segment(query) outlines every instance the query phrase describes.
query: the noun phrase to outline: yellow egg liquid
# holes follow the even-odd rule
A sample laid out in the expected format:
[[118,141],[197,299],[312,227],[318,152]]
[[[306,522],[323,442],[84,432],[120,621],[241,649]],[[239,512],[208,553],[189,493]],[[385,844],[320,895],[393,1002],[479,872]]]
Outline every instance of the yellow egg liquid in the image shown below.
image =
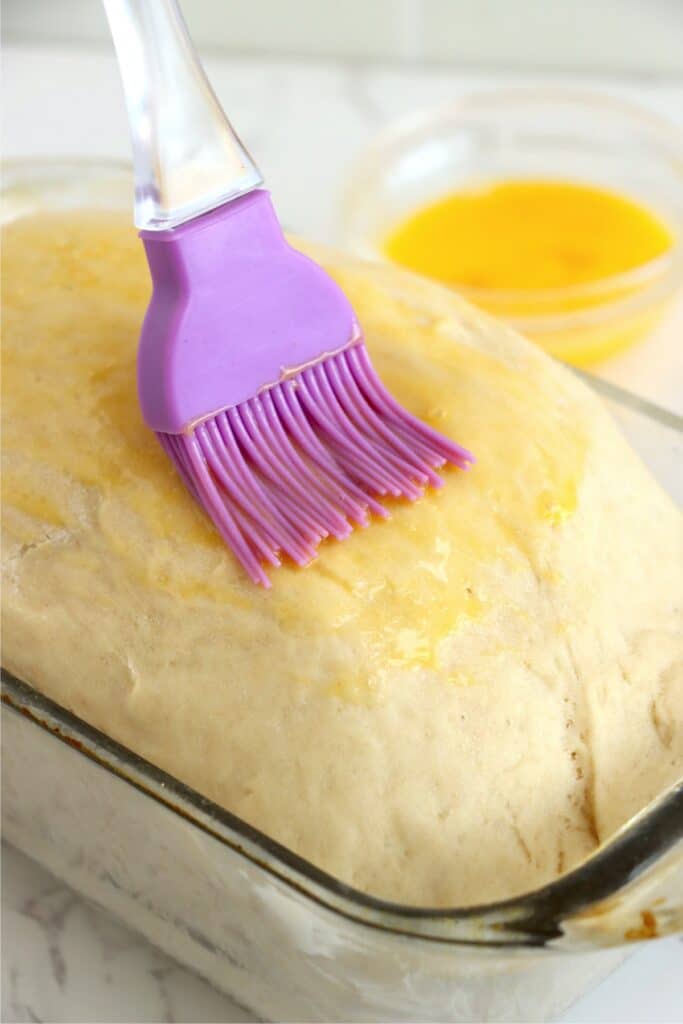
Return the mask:
[[[592,309],[643,289],[643,282],[619,283],[605,290],[589,287],[641,267],[670,250],[675,240],[671,230],[655,213],[625,196],[595,187],[570,182],[530,179],[501,181],[455,192],[414,213],[387,236],[382,249],[392,261],[461,291],[479,306],[516,323],[550,352],[575,363],[586,363],[618,351],[644,335],[662,313],[661,303],[612,317],[578,318],[582,323],[557,323],[557,316]],[[534,325],[534,319],[543,316],[546,323]]]

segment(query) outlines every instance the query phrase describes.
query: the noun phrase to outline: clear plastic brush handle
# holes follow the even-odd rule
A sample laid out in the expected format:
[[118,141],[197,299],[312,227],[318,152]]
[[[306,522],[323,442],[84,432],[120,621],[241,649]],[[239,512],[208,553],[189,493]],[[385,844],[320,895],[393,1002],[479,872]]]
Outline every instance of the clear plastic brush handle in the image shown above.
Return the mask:
[[133,146],[135,178],[135,224],[139,229],[158,230],[173,228],[263,184],[260,173],[228,121],[208,81],[189,36],[177,0],[103,0],[112,33],[125,94]]

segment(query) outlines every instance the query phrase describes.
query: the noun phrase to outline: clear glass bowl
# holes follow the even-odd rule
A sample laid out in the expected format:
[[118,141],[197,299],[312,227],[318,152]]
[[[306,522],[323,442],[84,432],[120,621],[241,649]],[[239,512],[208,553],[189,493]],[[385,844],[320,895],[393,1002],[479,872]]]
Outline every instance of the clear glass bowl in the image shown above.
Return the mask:
[[[30,680],[19,680],[2,671],[2,836],[89,898],[111,911],[160,947],[267,1020],[332,1021],[496,1020],[525,1021],[552,1019],[609,972],[641,941],[683,930],[683,782],[660,796],[579,867],[540,889],[515,898],[481,906],[436,910],[381,901],[343,884],[40,694]],[[4,172],[4,218],[48,209],[84,206],[131,206],[132,180],[127,167],[100,163],[35,162],[10,164]],[[677,418],[597,381],[616,419],[666,488],[682,500],[683,428]]]
[[363,258],[383,259],[382,244],[391,230],[417,209],[463,187],[501,179],[539,178],[585,183],[625,194],[649,208],[674,230],[675,245],[664,255],[633,270],[584,285],[556,289],[516,290],[462,287],[457,289],[470,301],[503,318],[559,358],[577,365],[588,364],[622,349],[645,336],[659,320],[683,281],[683,141],[676,127],[628,103],[604,95],[550,88],[544,89],[510,89],[468,96],[446,107],[409,116],[381,135],[358,162],[342,199],[341,226],[346,244]]

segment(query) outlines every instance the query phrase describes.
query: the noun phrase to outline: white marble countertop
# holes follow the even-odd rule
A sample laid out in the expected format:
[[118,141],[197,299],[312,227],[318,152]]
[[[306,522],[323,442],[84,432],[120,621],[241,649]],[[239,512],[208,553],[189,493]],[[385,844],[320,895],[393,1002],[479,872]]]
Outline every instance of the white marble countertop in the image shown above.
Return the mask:
[[[338,237],[338,199],[344,178],[355,155],[383,125],[409,110],[447,101],[465,91],[499,85],[510,80],[504,76],[313,61],[301,62],[211,58],[205,62],[216,91],[261,165],[286,224],[311,237],[332,242]],[[255,1018],[103,913],[93,908],[14,849],[2,850],[2,1021],[247,1021]],[[74,155],[127,158],[129,150],[124,111],[113,57],[105,50],[19,46],[4,49],[4,157]],[[574,1022],[681,1022],[683,1018],[683,943],[671,938],[645,946],[595,991],[577,1004],[563,1019]],[[600,372],[615,382],[683,413],[683,310],[679,310],[657,334],[636,349],[604,365]],[[633,98],[683,124],[683,82],[669,79],[573,79],[573,83]],[[537,77],[514,75],[514,82],[537,82]]]
[[[163,1022],[246,1022],[258,1019],[102,911],[95,908],[16,850],[5,845],[2,858],[2,1022]],[[649,943],[563,1016],[562,1021],[578,1024],[678,1024],[683,1020],[683,936]]]

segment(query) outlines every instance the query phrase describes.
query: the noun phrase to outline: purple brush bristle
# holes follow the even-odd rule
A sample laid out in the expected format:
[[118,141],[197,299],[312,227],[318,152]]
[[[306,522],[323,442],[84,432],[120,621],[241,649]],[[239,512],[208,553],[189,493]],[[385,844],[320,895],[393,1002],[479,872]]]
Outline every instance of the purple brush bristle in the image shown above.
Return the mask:
[[252,579],[266,587],[271,585],[262,563],[279,566],[282,553],[301,566],[314,559],[318,544],[328,535],[342,540],[352,532],[352,525],[367,526],[369,513],[386,518],[388,513],[375,496],[418,498],[426,485],[441,487],[443,480],[434,470],[448,462],[465,469],[473,457],[466,450],[442,436],[404,410],[386,390],[373,369],[363,342],[356,341],[348,348],[245,401],[206,420],[184,435],[157,434],[191,493],[201,503]]
[[170,231],[142,231],[154,284],[153,296],[143,328],[139,357],[139,388],[143,412],[188,487],[255,582],[270,586],[264,565],[278,566],[282,555],[303,566],[313,559],[320,541],[329,536],[343,540],[356,526],[366,526],[370,515],[385,517],[389,514],[377,499],[386,496],[418,499],[425,486],[441,486],[436,469],[448,462],[465,469],[473,456],[405,411],[387,391],[373,370],[350,304],[334,281],[320,267],[286,243],[267,193],[259,189]]

